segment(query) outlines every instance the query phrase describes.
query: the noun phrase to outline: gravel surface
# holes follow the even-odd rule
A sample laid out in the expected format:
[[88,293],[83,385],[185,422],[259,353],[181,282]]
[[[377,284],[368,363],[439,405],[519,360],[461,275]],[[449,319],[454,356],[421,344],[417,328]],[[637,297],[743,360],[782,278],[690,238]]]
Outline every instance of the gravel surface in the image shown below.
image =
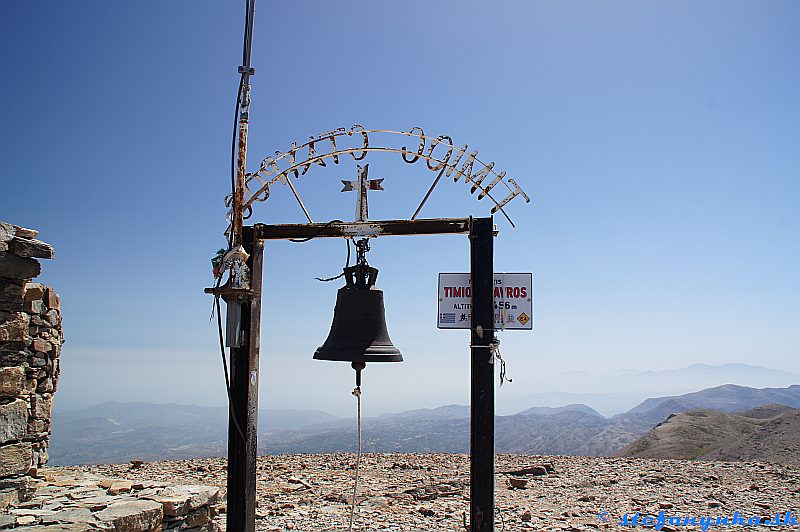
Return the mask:
[[[700,525],[669,524],[669,517],[730,517],[737,511],[748,518],[755,516],[774,519],[776,513],[800,513],[800,468],[775,464],[551,456],[498,455],[496,462],[496,530],[615,530],[627,528],[618,524],[625,514],[656,515],[663,511],[667,524],[662,530],[702,530]],[[463,521],[469,505],[469,457],[465,455],[427,454],[368,454],[363,456],[354,530],[464,530]],[[258,531],[300,530],[347,530],[355,460],[354,454],[339,453],[322,455],[287,455],[258,457]],[[53,471],[79,471],[134,480],[163,481],[175,484],[225,485],[226,468],[224,458],[147,463],[135,470],[124,464],[58,468]],[[744,529],[740,526],[711,526],[708,530]],[[781,530],[800,530],[796,525],[777,527]],[[527,468],[521,475],[508,472]]]

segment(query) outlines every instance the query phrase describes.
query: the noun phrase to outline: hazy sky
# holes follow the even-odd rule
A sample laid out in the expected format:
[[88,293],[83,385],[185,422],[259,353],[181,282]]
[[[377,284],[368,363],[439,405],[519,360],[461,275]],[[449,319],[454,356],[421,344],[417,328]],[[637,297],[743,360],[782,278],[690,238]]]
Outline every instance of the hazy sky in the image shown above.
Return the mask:
[[[666,369],[697,363],[741,362],[800,372],[799,242],[800,96],[800,3],[789,1],[270,2],[259,0],[256,7],[250,149],[251,169],[264,157],[323,131],[360,124],[368,128],[406,130],[418,125],[431,135],[447,134],[514,178],[534,200],[528,206],[516,199],[508,209],[518,228],[497,217],[496,270],[534,272],[536,331],[502,333],[502,351],[514,381],[499,394],[533,394],[542,378],[573,370]],[[62,293],[65,335],[62,381],[55,401],[62,409],[107,400],[223,404],[224,388],[215,325],[210,323],[211,299],[201,291],[212,282],[209,259],[224,243],[224,195],[228,192],[231,125],[241,52],[243,2],[177,1],[165,2],[4,2],[0,18],[0,118],[0,219],[38,228],[57,253],[40,278]],[[468,241],[463,235],[374,240],[369,262],[380,268],[391,337],[406,357],[403,364],[370,365],[364,374],[365,409],[372,412],[468,401],[468,332],[435,329],[437,272],[468,270]],[[313,351],[327,336],[338,284],[312,280],[337,274],[345,259],[342,241],[313,241],[305,244],[269,243],[266,248],[262,350],[262,407],[351,410],[352,371],[348,365],[312,361]],[[389,154],[368,156],[371,177],[383,177],[386,191],[372,194],[371,218],[408,218],[434,175]],[[296,184],[316,220],[352,217],[354,197],[339,193],[341,180],[355,176],[353,160],[312,170]],[[488,207],[451,180],[437,189],[423,216],[487,215]],[[269,201],[258,205],[252,220],[272,223],[304,221],[288,189],[276,186]]]

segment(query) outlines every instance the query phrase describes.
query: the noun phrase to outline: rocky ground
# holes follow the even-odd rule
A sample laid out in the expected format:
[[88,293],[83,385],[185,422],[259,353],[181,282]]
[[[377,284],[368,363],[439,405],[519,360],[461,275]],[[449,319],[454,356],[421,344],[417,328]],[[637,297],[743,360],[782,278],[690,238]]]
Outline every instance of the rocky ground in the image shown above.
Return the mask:
[[[800,512],[800,467],[748,462],[741,463],[554,456],[497,455],[496,480],[497,530],[612,530],[625,528],[616,523],[626,514],[656,515],[663,511],[666,517],[731,517],[736,510],[748,518],[754,516],[774,518],[775,513]],[[355,524],[357,530],[464,530],[465,514],[468,510],[469,459],[468,455],[370,454],[363,457]],[[260,457],[258,465],[258,531],[298,530],[347,530],[355,459],[353,454],[289,455]],[[125,478],[135,482],[161,482],[225,486],[225,460],[217,458],[167,462],[147,462],[138,470],[122,464],[51,469],[58,474],[87,474]],[[668,522],[662,530],[700,530],[701,526],[684,526]],[[709,530],[740,528],[711,526]],[[778,529],[800,529],[797,525]]]

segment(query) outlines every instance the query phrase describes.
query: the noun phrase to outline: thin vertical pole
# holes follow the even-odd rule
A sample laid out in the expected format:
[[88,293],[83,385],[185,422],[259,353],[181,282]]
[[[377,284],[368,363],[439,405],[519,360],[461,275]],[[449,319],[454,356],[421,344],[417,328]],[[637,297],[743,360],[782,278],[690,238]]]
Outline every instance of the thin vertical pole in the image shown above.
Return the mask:
[[493,218],[473,218],[470,230],[472,300],[471,339],[471,420],[470,443],[470,532],[494,532],[494,370],[492,345],[494,340],[493,275]]
[[240,433],[233,418],[229,418],[227,500],[227,532],[255,532],[257,433],[261,300],[263,259],[263,241],[256,238],[252,226],[243,229],[243,244],[250,257],[247,263],[251,274],[251,297],[242,302],[241,314],[243,338],[239,348],[231,348],[231,385],[232,409],[244,437]]
[[251,57],[255,0],[247,0],[245,18],[242,65],[240,65],[238,70],[241,75],[241,82],[237,96],[239,102],[238,147],[236,179],[233,194],[232,239],[233,247],[242,244],[244,211],[247,143],[250,100],[250,77],[256,72],[250,65]]
[[233,237],[232,242],[234,247],[242,243],[243,235],[244,192],[245,187],[247,142],[248,130],[248,112],[246,106],[249,106],[249,83],[243,85],[242,90],[247,103],[241,105],[241,109],[238,130],[238,145],[237,168],[236,180],[234,193],[232,226],[233,230]]

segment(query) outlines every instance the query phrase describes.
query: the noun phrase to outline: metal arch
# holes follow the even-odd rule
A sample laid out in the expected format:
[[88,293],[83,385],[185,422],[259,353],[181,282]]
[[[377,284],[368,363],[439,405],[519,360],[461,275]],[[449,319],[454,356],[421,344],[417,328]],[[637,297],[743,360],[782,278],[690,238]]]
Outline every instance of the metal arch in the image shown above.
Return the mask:
[[[410,164],[424,158],[428,169],[439,173],[411,219],[416,217],[443,175],[448,177],[453,176],[455,183],[463,176],[465,183],[472,184],[470,194],[479,191],[478,200],[488,197],[494,204],[490,213],[501,212],[513,227],[513,222],[502,208],[518,195],[530,203],[530,198],[512,178],[506,176],[506,172],[495,172],[493,162],[487,164],[477,158],[477,149],[468,154],[468,146],[456,147],[449,135],[429,136],[419,126],[406,131],[382,129],[366,129],[357,124],[348,129],[340,128],[309,137],[309,141],[299,146],[294,142],[287,152],[276,151],[274,156],[268,156],[261,163],[258,171],[247,174],[245,182],[247,196],[243,208],[250,211],[254,202],[268,200],[271,186],[278,182],[290,187],[309,222],[313,221],[291,181],[291,175],[298,178],[306,174],[313,164],[324,167],[328,158],[338,165],[340,156],[349,155],[355,160],[363,160],[369,152],[400,153],[404,161]],[[383,146],[370,146],[370,134],[396,135],[419,139],[416,148]],[[343,140],[353,136],[362,138],[360,145],[339,148],[336,143],[337,139]],[[489,192],[501,182],[510,193],[499,201]],[[317,144],[329,143],[330,151],[322,153],[317,152]],[[434,152],[441,145],[445,153],[434,156]],[[231,207],[231,196],[226,196],[226,206]],[[305,158],[298,162],[298,154],[303,150]],[[487,185],[483,184],[489,176],[493,176]],[[278,163],[287,165],[283,169]]]

